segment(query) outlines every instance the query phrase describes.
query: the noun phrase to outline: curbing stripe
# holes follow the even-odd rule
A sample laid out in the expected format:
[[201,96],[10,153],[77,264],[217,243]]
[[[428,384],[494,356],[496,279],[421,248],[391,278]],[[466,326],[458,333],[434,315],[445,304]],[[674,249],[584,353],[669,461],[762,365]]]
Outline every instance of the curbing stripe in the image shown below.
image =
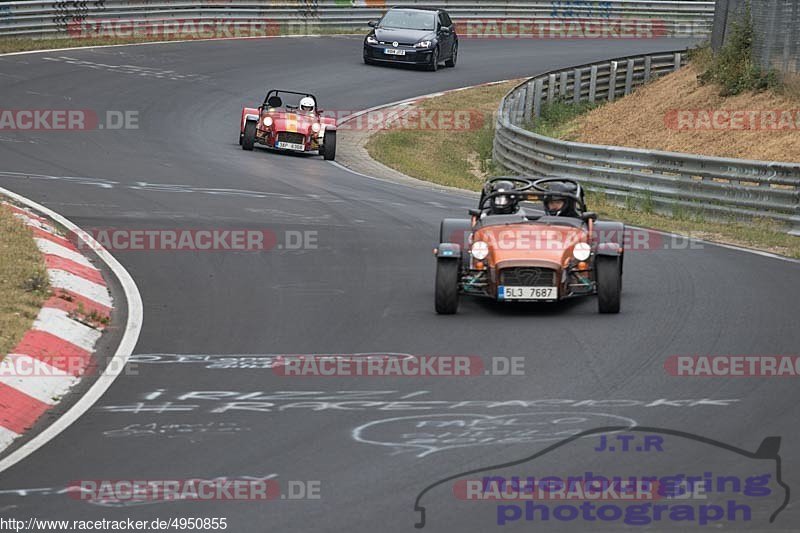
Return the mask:
[[113,303],[105,286],[94,283],[72,273],[61,270],[48,270],[48,274],[50,281],[52,287],[76,293],[82,295],[86,298],[106,307],[113,308]]
[[102,333],[69,317],[68,313],[60,309],[54,308],[43,307],[33,325],[34,330],[47,332],[54,336],[64,340],[77,347],[83,350],[91,352],[96,342],[100,337]]
[[37,237],[35,240],[38,248],[43,254],[56,255],[87,267],[95,268],[90,261],[76,250],[69,246],[69,241],[59,242],[53,239],[41,238]]
[[27,395],[13,387],[0,382],[0,425],[13,432],[18,434],[22,434],[34,424],[38,418],[46,412],[51,406]]
[[23,354],[12,354],[6,356],[0,364],[0,384],[4,384],[17,390],[45,404],[54,405],[79,379],[42,361]]
[[61,270],[70,273],[99,285],[106,285],[101,272],[93,267],[88,267],[66,258],[56,255],[46,254],[44,257],[46,266],[48,270]]

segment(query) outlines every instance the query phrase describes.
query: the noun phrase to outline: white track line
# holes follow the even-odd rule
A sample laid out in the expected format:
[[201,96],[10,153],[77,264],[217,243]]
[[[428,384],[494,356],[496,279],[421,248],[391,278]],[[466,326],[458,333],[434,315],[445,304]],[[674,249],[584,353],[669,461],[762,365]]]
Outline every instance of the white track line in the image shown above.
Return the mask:
[[[65,413],[41,432],[18,449],[0,461],[0,472],[4,471],[25,458],[53,439],[73,423],[98,401],[103,394],[111,385],[122,371],[138,340],[143,320],[143,307],[141,297],[135,282],[122,265],[92,237],[70,221],[52,210],[4,188],[0,188],[0,194],[5,195],[26,206],[45,214],[68,230],[75,232],[82,241],[88,245],[116,276],[123,290],[127,303],[127,321],[121,341],[106,371],[102,373],[83,396]],[[7,437],[0,430],[0,440]]]

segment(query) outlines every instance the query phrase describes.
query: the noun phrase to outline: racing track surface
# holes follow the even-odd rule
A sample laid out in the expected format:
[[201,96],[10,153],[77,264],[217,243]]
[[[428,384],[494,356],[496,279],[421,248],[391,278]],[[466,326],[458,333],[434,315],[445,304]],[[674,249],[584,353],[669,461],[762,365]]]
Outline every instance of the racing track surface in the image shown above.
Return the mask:
[[[136,375],[121,376],[90,411],[50,443],[0,475],[0,515],[5,517],[84,518],[228,517],[230,531],[410,531],[417,517],[412,508],[417,492],[432,482],[464,470],[524,457],[555,441],[527,436],[516,441],[446,449],[458,435],[439,435],[438,451],[363,442],[401,443],[421,433],[449,431],[414,421],[361,426],[389,418],[435,415],[444,420],[471,420],[492,415],[491,427],[543,428],[527,422],[579,416],[581,430],[627,421],[696,433],[753,451],[764,436],[781,435],[785,482],[800,488],[796,383],[791,379],[692,379],[667,376],[662,363],[672,354],[792,354],[800,346],[798,264],[707,245],[700,249],[651,250],[628,254],[621,315],[598,316],[594,298],[555,306],[508,307],[463,300],[459,315],[440,318],[433,313],[434,247],[440,218],[461,215],[474,202],[468,196],[368,179],[342,170],[319,159],[242,151],[235,142],[241,105],[258,101],[269,87],[312,91],[327,109],[359,109],[449,88],[530,75],[555,67],[684,45],[681,41],[604,42],[463,41],[459,67],[434,73],[365,66],[360,62],[360,37],[325,38],[203,42],[41,53],[0,58],[0,100],[3,108],[136,110],[140,129],[122,131],[1,133],[0,170],[50,176],[58,179],[0,176],[1,185],[56,210],[85,228],[174,229],[229,228],[317,231],[318,249],[261,253],[113,252],[139,284],[144,303],[144,328],[135,354],[410,353],[524,357],[525,376],[418,379],[285,378],[268,369],[218,368],[161,357],[162,364],[137,364]],[[184,502],[112,508],[89,504],[54,492],[78,479],[173,479],[273,475],[280,480],[320,480],[322,500],[257,502]],[[468,514],[446,486],[427,495],[428,531],[492,531],[492,510]],[[516,473],[566,475],[569,469],[599,469],[604,462],[591,445],[562,449],[541,467]],[[677,444],[658,455],[658,462],[674,471],[706,467],[705,455],[690,444]],[[524,530],[618,530],[618,525],[520,523]],[[741,457],[714,451],[715,472],[742,464]],[[800,527],[800,515],[791,505],[772,530]],[[192,424],[191,431],[141,432],[146,424]],[[551,400],[551,403],[458,404],[467,400]],[[221,391],[216,400],[180,397],[194,391]],[[223,407],[233,398],[259,403],[251,409]],[[276,391],[311,391],[300,402]],[[630,456],[641,472],[655,459]],[[215,423],[215,433],[197,427]],[[337,391],[371,391],[357,396]]]

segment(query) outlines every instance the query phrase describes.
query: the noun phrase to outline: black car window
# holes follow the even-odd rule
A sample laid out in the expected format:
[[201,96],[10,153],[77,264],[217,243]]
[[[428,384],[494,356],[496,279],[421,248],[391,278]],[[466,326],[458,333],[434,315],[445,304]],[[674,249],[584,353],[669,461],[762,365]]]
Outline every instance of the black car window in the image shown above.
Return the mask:
[[450,19],[449,14],[445,12],[441,12],[440,14],[441,22],[442,20],[442,25],[448,27],[452,26],[452,20]]
[[379,25],[385,28],[401,29],[420,30],[435,30],[436,18],[435,13],[430,12],[407,10],[389,10]]

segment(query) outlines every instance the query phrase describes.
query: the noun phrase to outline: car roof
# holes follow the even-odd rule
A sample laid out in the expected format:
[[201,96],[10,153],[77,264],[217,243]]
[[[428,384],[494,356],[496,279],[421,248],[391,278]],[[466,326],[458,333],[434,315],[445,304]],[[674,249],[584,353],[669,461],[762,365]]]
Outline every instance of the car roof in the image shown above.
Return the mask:
[[434,12],[444,12],[444,9],[435,8],[415,7],[393,6],[388,10],[398,10],[411,11]]

